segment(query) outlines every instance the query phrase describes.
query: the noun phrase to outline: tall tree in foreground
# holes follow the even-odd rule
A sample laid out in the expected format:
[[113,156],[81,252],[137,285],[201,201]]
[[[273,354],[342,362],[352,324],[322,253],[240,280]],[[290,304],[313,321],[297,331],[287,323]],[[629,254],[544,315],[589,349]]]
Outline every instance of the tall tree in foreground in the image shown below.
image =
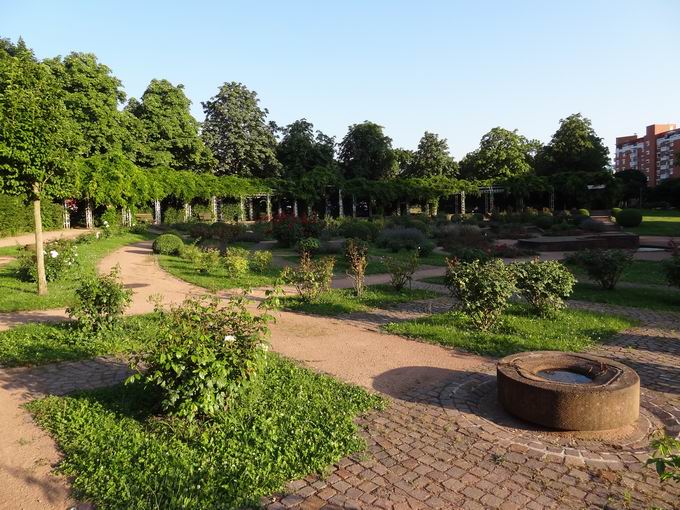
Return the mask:
[[176,86],[166,80],[153,80],[150,83],[139,101],[131,98],[126,108],[140,123],[144,138],[144,145],[136,158],[137,163],[144,167],[167,167],[177,170],[206,171],[211,169],[214,163],[213,157],[199,135],[199,124],[190,112],[191,101],[187,98],[181,84]]
[[73,161],[82,142],[78,128],[71,118],[64,104],[64,92],[48,66],[37,61],[30,50],[23,49],[12,56],[7,52],[0,50],[0,186],[5,193],[24,195],[33,202],[34,211],[36,255],[38,275],[38,295],[47,294],[43,247],[42,222],[40,206],[41,200],[50,196],[61,196],[66,188],[71,186],[74,179],[75,167]]
[[345,178],[363,178],[371,180],[377,180],[394,176],[398,170],[396,157],[392,148],[392,140],[384,134],[382,126],[372,122],[366,121],[362,123],[351,125],[340,145],[339,158],[343,167]]
[[609,150],[604,144],[602,138],[598,137],[593,128],[590,120],[578,113],[561,120],[560,126],[553,136],[551,140],[537,155],[537,172],[543,175],[550,175],[566,172],[600,172],[605,170],[610,166]]
[[534,159],[540,143],[534,140],[529,140],[515,131],[511,131],[500,127],[495,127],[482,137],[479,148],[465,156],[460,164],[461,176],[467,179],[493,179],[515,177],[533,172]]
[[216,96],[202,103],[206,117],[203,126],[202,135],[205,142],[217,160],[215,174],[220,175],[237,175],[245,177],[273,177],[279,173],[280,165],[276,158],[276,140],[272,127],[266,120],[268,110],[260,108],[257,94],[240,83],[231,82],[223,84]]
[[451,177],[456,175],[458,171],[458,166],[453,158],[450,154],[447,140],[433,133],[425,132],[419,142],[418,147],[413,156],[411,163],[407,172],[407,176],[418,177],[444,176]]

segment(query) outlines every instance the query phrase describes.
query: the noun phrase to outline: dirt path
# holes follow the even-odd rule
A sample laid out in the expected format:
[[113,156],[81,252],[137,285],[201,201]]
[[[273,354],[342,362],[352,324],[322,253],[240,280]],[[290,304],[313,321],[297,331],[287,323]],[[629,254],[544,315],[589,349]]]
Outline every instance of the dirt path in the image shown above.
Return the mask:
[[[87,229],[76,228],[74,229],[68,229],[43,232],[43,240],[46,242],[61,238],[71,239],[92,231]],[[29,233],[16,236],[0,238],[0,247],[9,247],[17,245],[22,245],[34,244],[35,238],[33,233]]]

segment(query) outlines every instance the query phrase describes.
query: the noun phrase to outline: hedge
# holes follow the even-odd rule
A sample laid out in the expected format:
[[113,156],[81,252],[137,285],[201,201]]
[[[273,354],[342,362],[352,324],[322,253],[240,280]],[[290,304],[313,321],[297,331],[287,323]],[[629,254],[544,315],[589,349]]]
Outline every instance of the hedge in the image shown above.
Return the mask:
[[[0,194],[0,236],[11,236],[19,233],[30,232],[34,230],[33,211],[33,205],[24,203],[24,197],[20,196],[13,196]],[[43,229],[50,230],[61,229],[63,225],[63,209],[61,205],[44,200],[41,204]]]

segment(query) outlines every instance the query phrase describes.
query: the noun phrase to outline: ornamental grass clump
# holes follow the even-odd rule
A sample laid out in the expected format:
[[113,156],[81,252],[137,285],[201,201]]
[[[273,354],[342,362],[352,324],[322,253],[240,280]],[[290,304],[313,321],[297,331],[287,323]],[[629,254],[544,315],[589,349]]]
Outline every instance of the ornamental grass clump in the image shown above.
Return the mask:
[[411,287],[413,276],[419,265],[419,257],[417,252],[413,252],[409,257],[404,258],[390,257],[387,256],[380,259],[390,274],[390,285],[397,291],[401,291],[408,284],[410,289]]
[[360,239],[348,239],[345,244],[345,254],[348,264],[347,274],[353,281],[354,295],[361,296],[365,288],[365,275],[368,262],[368,246],[366,242]]
[[469,319],[474,326],[484,331],[492,329],[508,305],[508,300],[516,290],[514,272],[502,260],[496,259],[485,262],[475,261],[468,263],[461,262],[456,259],[447,259],[447,269],[445,279],[445,283],[451,293],[458,301],[457,306]]
[[569,263],[579,266],[585,270],[589,278],[599,283],[602,288],[608,290],[613,290],[620,278],[623,272],[633,261],[633,253],[624,250],[616,249],[605,250],[603,249],[589,249],[571,254],[566,260]]
[[335,263],[335,257],[323,257],[317,260],[312,259],[308,253],[302,253],[298,267],[287,267],[282,271],[281,276],[284,282],[295,287],[301,299],[306,302],[313,302],[317,300],[321,293],[330,289]]
[[96,333],[105,330],[111,330],[118,324],[125,310],[131,302],[132,290],[125,287],[120,279],[120,268],[116,265],[108,275],[99,275],[85,278],[75,292],[77,302],[66,310],[70,318],[76,320],[79,328],[83,331]]
[[537,314],[545,317],[554,316],[556,312],[565,307],[563,299],[571,295],[576,281],[572,273],[559,261],[542,261],[535,259],[528,262],[517,263],[513,264],[513,269],[516,280],[516,285],[519,292]]
[[259,315],[252,314],[247,307],[248,301],[241,296],[231,298],[224,304],[216,298],[195,299],[190,297],[181,305],[166,309],[158,308],[156,312],[160,316],[158,333],[147,351],[133,358],[132,363],[133,368],[147,367],[144,372],[140,371],[128,379],[128,383],[139,379],[160,392],[160,407],[165,413],[189,419],[209,418],[226,409],[247,385],[253,381],[261,370],[266,350],[265,342],[269,332],[268,324],[273,318],[266,313]]

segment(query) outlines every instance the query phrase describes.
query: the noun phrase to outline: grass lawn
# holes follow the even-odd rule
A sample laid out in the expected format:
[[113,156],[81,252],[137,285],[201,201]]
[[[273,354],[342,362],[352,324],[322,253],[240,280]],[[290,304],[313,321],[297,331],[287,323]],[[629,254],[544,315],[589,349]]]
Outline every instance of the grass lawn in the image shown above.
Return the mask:
[[[336,260],[334,268],[334,274],[337,276],[342,276],[346,275],[348,268],[348,263],[343,255],[320,255],[313,258],[319,258],[325,256],[333,256]],[[366,268],[366,274],[369,275],[386,273],[387,271],[383,264],[378,260],[370,260],[370,258]],[[298,265],[299,260],[299,255],[284,255],[280,257],[287,261],[292,266]]]
[[99,508],[148,510],[201,509],[258,507],[258,499],[283,489],[286,482],[318,472],[345,456],[363,449],[365,444],[358,434],[354,420],[358,415],[383,406],[385,402],[360,388],[348,385],[300,367],[271,353],[258,383],[212,421],[190,422],[155,415],[158,398],[140,384],[122,385],[67,397],[51,397],[26,404],[39,424],[50,432],[65,455],[59,470],[71,477],[76,496],[92,502]]
[[112,334],[104,334],[97,338],[82,338],[74,324],[69,322],[57,323],[31,323],[17,326],[9,330],[0,332],[0,367],[41,365],[47,363],[85,359],[100,355],[131,352],[140,348],[144,340],[152,337],[155,327],[153,314],[123,318],[119,330]]
[[517,352],[538,350],[581,351],[597,343],[605,341],[615,334],[636,324],[633,320],[621,317],[576,310],[561,310],[555,318],[539,318],[530,313],[525,305],[513,304],[507,310],[494,331],[484,332],[473,327],[462,313],[457,311],[435,314],[425,318],[387,324],[384,328],[388,332],[432,343],[440,344],[483,355],[502,356]]
[[129,233],[122,233],[110,237],[97,240],[90,243],[78,244],[78,255],[80,266],[75,274],[53,282],[48,283],[48,294],[44,296],[37,296],[37,287],[35,283],[20,280],[17,275],[18,262],[14,262],[0,267],[0,312],[5,312],[27,310],[41,310],[68,306],[73,303],[75,289],[79,284],[79,280],[83,275],[95,273],[98,261],[113,251],[123,246],[150,238],[149,235]]
[[598,285],[587,283],[577,283],[570,299],[641,308],[646,308],[657,310],[680,311],[680,292],[669,289],[659,288],[646,288],[642,287],[630,288],[626,288],[620,287],[613,290],[604,290]]
[[340,314],[356,312],[364,312],[374,308],[384,308],[391,305],[413,301],[440,297],[440,294],[429,291],[418,289],[395,291],[390,285],[375,285],[367,287],[361,297],[354,296],[351,289],[333,289],[322,294],[317,302],[309,303],[304,302],[297,296],[290,296],[282,299],[282,306],[287,309],[306,313],[329,316],[335,316]]
[[640,226],[632,228],[625,228],[624,230],[641,235],[673,236],[680,237],[680,211],[669,211],[643,210],[643,221]]
[[280,269],[276,268],[272,268],[267,271],[262,273],[258,273],[250,271],[242,275],[235,276],[222,266],[216,268],[209,273],[201,273],[197,271],[193,264],[189,261],[176,256],[164,255],[160,255],[158,259],[161,267],[171,274],[183,280],[193,284],[213,291],[237,288],[250,288],[273,285],[279,277]]
[[[632,283],[656,285],[666,285],[666,278],[662,261],[657,261],[635,260],[624,270],[620,281]],[[578,266],[573,265],[566,266],[573,272],[578,279],[587,278],[586,272]]]
[[427,283],[442,285],[445,285],[445,277],[443,276],[436,276],[432,277],[428,277],[417,280],[420,281]]

